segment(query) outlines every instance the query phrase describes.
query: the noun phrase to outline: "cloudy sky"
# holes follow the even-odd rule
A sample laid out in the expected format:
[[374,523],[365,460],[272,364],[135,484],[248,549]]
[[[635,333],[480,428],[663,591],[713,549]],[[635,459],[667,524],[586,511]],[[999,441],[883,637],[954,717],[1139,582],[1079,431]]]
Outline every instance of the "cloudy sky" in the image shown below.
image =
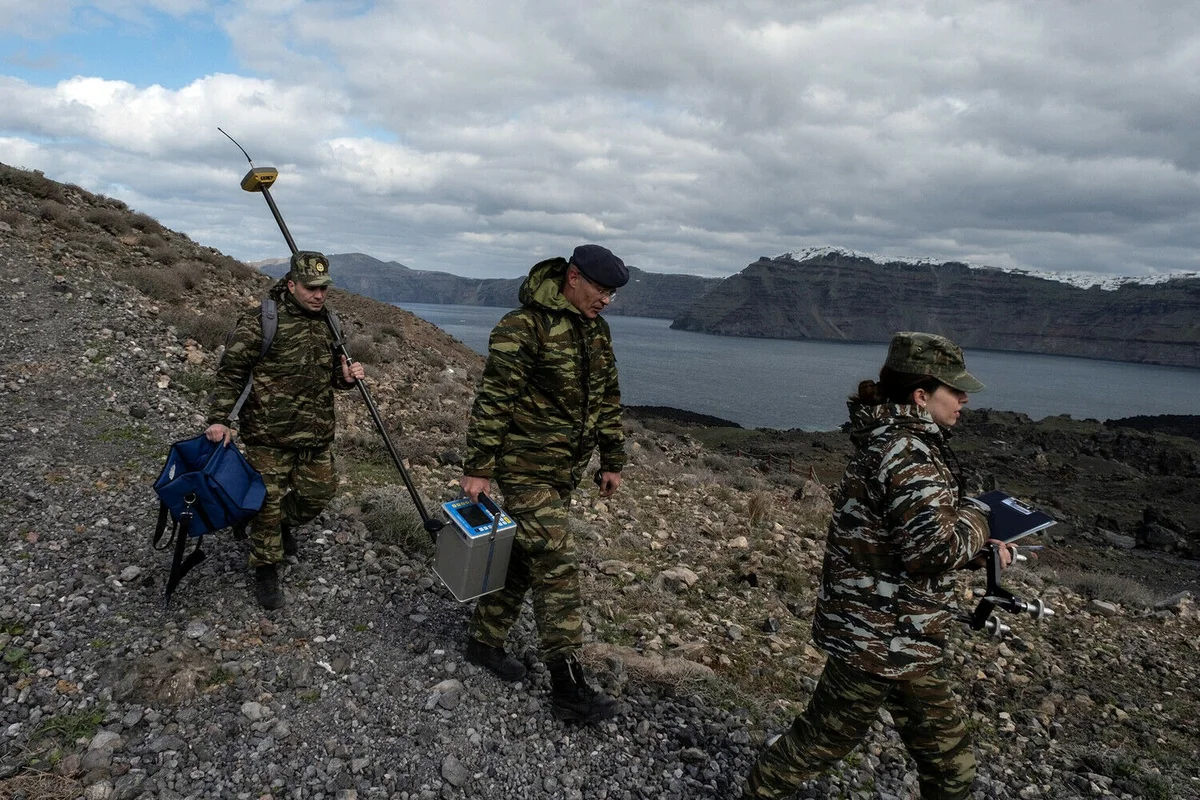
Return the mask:
[[151,0],[0,0],[0,161],[115,197],[200,241],[247,261],[284,255],[287,249],[263,199],[238,188],[248,163],[217,126],[231,133],[260,165],[281,171],[273,194],[299,247],[335,253],[357,251],[417,268],[476,275],[520,275],[535,260],[599,241],[644,270],[728,276],[758,258],[816,246],[838,246],[890,256],[964,260],[996,266],[1134,276],[1200,270],[1200,3],[1085,0],[870,2],[847,0],[615,0],[610,2],[410,0]]

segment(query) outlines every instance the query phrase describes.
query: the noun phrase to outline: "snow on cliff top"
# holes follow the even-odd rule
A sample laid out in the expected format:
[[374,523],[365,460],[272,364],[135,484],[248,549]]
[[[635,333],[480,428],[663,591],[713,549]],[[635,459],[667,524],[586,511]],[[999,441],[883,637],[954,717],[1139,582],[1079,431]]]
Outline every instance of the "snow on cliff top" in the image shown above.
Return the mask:
[[[1059,272],[1039,271],[1008,267],[999,267],[956,261],[952,263],[963,263],[970,269],[991,270],[1057,281],[1081,288],[1089,288],[1097,285],[1103,290],[1112,291],[1126,284],[1155,284],[1174,279],[1200,278],[1200,272],[1179,272],[1142,276],[1116,276],[1079,272]],[[789,258],[798,262],[829,255],[835,255],[868,259],[878,264],[897,263],[918,266],[926,265],[933,266],[951,262],[929,258],[906,258],[867,253],[839,247],[811,247],[787,252],[776,258]]]

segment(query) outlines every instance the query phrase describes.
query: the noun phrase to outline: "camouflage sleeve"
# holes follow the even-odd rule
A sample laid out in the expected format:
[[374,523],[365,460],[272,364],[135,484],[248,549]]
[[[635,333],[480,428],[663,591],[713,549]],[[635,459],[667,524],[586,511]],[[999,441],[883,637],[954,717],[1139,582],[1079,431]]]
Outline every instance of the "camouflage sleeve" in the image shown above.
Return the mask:
[[604,394],[601,404],[597,429],[597,436],[600,459],[600,470],[608,472],[619,472],[626,466],[626,455],[624,447],[625,439],[621,416],[621,400],[616,359],[614,354],[611,361],[611,368],[607,377]]
[[230,414],[250,375],[252,369],[260,354],[262,343],[262,328],[258,311],[240,317],[226,343],[226,348],[217,369],[215,377],[216,385],[213,391],[213,397],[206,419],[207,424],[228,424]]
[[947,471],[926,443],[914,437],[900,437],[891,443],[881,459],[879,480],[886,489],[886,512],[906,571],[911,574],[932,577],[960,568],[982,549],[988,534],[987,517],[970,503],[960,502],[957,488],[946,479]]
[[518,310],[505,315],[493,330],[489,339],[488,356],[473,405],[467,431],[467,453],[464,463],[464,475],[490,478],[511,420],[514,406],[537,359],[538,338],[533,317]]

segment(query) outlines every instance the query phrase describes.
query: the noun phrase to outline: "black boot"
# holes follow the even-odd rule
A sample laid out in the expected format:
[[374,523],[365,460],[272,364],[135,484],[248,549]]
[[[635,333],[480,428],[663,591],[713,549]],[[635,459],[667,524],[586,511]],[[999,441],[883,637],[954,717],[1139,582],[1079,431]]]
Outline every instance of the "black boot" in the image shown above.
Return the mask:
[[299,551],[299,545],[296,537],[287,523],[281,523],[281,536],[283,549],[285,556],[297,556]]
[[551,701],[557,715],[564,719],[586,723],[595,723],[615,716],[617,709],[616,701],[611,697],[594,689],[587,683],[585,671],[577,659],[573,656],[547,663],[552,682]]
[[505,681],[514,682],[522,680],[527,672],[526,667],[518,660],[509,654],[501,647],[492,647],[484,644],[471,637],[465,651],[465,657],[468,662],[488,669]]
[[278,609],[284,605],[284,598],[280,587],[277,564],[255,567],[255,596],[258,603],[265,609]]

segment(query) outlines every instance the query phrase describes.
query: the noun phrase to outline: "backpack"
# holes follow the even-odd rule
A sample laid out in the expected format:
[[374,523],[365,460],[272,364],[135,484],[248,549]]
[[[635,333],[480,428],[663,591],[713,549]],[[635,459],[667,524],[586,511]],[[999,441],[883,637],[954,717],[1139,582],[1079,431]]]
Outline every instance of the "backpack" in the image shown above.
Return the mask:
[[[243,524],[261,508],[266,494],[265,482],[235,446],[209,441],[204,433],[172,444],[165,464],[153,487],[161,503],[152,546],[160,550],[173,543],[173,558],[165,592],[165,602],[169,604],[172,593],[187,572],[206,558],[202,545],[205,533]],[[173,520],[171,538],[161,548],[158,544],[166,529],[168,516]],[[183,557],[188,538],[197,538],[196,546],[188,556]]]

